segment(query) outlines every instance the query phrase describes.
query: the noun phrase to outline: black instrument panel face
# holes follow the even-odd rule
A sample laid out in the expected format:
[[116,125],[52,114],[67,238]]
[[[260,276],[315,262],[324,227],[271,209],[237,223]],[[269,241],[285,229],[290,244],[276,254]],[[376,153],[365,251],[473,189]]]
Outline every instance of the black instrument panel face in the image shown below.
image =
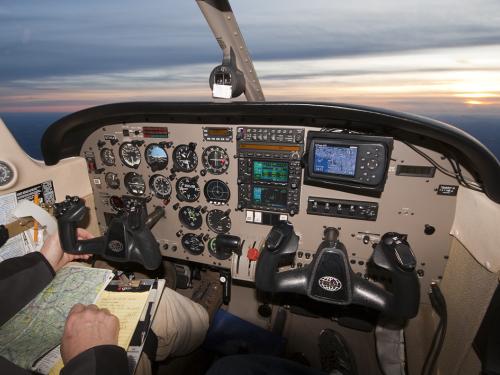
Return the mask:
[[[441,275],[445,264],[456,197],[436,194],[439,185],[456,185],[455,181],[437,171],[434,176],[419,177],[395,174],[399,165],[430,167],[429,163],[401,142],[391,143],[387,138],[351,135],[340,139],[311,127],[273,126],[214,125],[161,123],[111,124],[97,130],[88,137],[81,150],[81,156],[95,159],[95,168],[89,168],[89,178],[93,189],[97,218],[101,230],[106,231],[108,220],[126,210],[129,199],[140,199],[150,213],[157,206],[165,207],[165,216],[151,229],[165,257],[230,269],[233,278],[252,281],[256,262],[249,259],[246,253],[251,249],[259,249],[273,223],[280,220],[290,220],[300,238],[299,250],[295,260],[295,267],[302,267],[310,262],[322,238],[324,228],[330,226],[340,228],[340,239],[348,249],[354,272],[366,273],[366,262],[370,258],[373,246],[384,232],[397,231],[407,234],[419,261],[423,284]],[[233,253],[221,254],[215,251],[215,240],[218,235],[231,235],[240,237],[243,244],[239,254]],[[382,184],[383,190],[379,197],[340,189],[330,184],[355,180],[368,187]],[[424,234],[426,224],[437,228],[433,235]],[[309,184],[309,177],[320,179],[325,185]],[[427,150],[437,161],[441,155]]]

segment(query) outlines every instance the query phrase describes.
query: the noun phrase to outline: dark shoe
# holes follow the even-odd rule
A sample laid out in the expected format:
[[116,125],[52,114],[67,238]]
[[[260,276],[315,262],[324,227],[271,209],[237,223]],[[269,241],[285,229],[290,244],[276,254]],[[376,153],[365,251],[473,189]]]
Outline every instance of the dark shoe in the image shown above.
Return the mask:
[[354,356],[345,340],[339,333],[329,329],[325,329],[320,333],[318,341],[321,366],[323,371],[331,372],[335,371],[343,375],[357,375],[357,370]]
[[222,304],[223,293],[222,284],[218,281],[202,281],[197,289],[194,291],[191,299],[196,302],[203,306],[207,311],[209,315],[209,320],[211,323],[215,315],[215,314]]

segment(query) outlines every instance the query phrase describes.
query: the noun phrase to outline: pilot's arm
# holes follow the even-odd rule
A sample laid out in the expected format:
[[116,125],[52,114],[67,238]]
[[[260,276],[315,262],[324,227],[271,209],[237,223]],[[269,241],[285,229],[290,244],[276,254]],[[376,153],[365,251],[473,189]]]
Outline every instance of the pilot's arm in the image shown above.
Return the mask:
[[[121,348],[117,346],[119,323],[117,318],[104,309],[99,309],[94,305],[85,306],[77,303],[71,310],[67,319],[61,345],[61,353],[65,366],[60,374],[71,375],[128,374],[128,368],[126,352]],[[31,253],[24,256],[6,260],[0,264],[0,297],[2,304],[0,311],[0,325],[2,325],[20,310],[48,285],[58,270],[66,264],[76,259],[89,259],[88,255],[75,256],[64,253],[61,248],[58,235],[49,236],[40,252]],[[92,238],[92,234],[82,229],[78,229],[78,239],[87,239]],[[0,370],[9,365],[1,362]]]

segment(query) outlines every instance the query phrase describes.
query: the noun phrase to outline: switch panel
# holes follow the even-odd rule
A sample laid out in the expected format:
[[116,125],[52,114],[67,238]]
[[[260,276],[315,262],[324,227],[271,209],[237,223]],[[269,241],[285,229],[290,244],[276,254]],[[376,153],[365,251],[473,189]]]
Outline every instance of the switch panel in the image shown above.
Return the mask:
[[313,215],[337,217],[354,219],[374,221],[377,219],[378,209],[378,203],[374,202],[369,202],[335,199],[316,197],[309,197],[308,200],[307,213]]

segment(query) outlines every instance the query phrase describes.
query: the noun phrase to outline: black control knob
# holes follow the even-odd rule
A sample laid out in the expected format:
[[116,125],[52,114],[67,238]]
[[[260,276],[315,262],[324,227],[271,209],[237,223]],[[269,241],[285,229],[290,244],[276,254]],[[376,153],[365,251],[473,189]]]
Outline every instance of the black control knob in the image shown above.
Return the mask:
[[118,143],[118,139],[116,138],[112,138],[110,141],[111,145],[114,145]]
[[191,143],[190,142],[188,146],[191,150],[195,150],[195,149],[197,145],[196,143],[192,142]]
[[142,140],[135,140],[131,142],[133,143],[132,144],[139,147],[140,145],[141,147],[144,143],[144,141]]
[[169,180],[172,181],[176,178],[176,174],[174,173],[169,176]]
[[205,169],[203,169],[200,171],[200,175],[202,176],[206,176],[207,172]]
[[303,138],[303,134],[301,133],[297,133],[295,136],[295,142],[298,143],[302,142]]
[[106,143],[105,141],[101,140],[100,139],[97,143],[98,148],[102,148]]
[[176,203],[171,207],[175,210],[177,210],[179,208],[180,204],[178,203]]
[[337,241],[339,236],[339,232],[337,228],[331,227],[327,227],[324,231],[324,240],[333,242]]
[[435,231],[435,227],[431,225],[427,224],[425,224],[424,231],[425,234],[428,235],[432,235]]
[[176,236],[179,237],[181,237],[183,235],[183,231],[182,230],[178,230],[180,231],[176,232]]

